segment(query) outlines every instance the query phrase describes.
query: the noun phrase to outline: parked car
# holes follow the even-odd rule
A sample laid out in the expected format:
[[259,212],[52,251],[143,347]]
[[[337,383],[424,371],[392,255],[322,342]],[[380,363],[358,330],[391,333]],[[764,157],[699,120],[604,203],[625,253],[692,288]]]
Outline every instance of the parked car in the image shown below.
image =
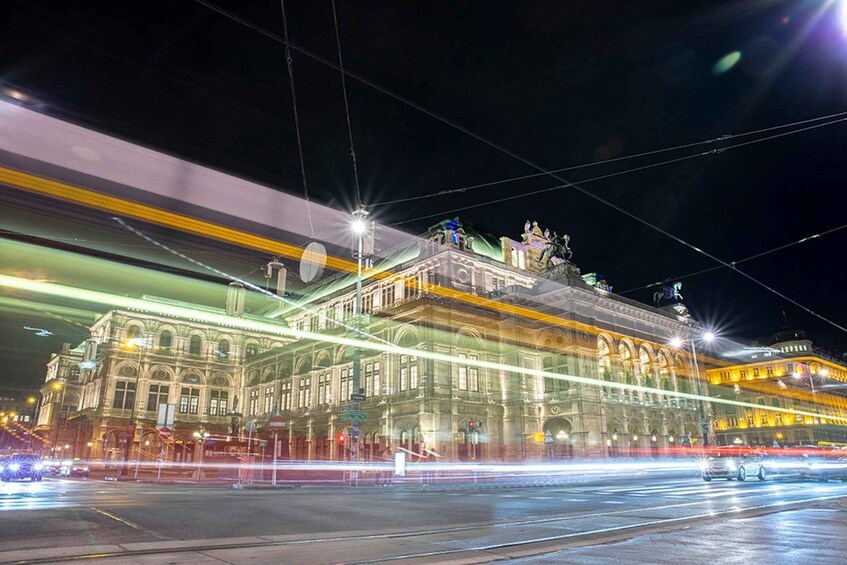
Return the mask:
[[28,478],[32,481],[41,481],[43,477],[43,471],[44,465],[39,457],[29,454],[21,454],[17,455],[13,455],[0,462],[0,480],[5,481],[23,480]]
[[767,457],[749,448],[726,447],[714,450],[708,454],[701,467],[703,480],[710,481],[714,478],[724,478],[728,480],[736,479],[743,482],[749,477],[755,476],[760,480],[765,480],[768,474]]

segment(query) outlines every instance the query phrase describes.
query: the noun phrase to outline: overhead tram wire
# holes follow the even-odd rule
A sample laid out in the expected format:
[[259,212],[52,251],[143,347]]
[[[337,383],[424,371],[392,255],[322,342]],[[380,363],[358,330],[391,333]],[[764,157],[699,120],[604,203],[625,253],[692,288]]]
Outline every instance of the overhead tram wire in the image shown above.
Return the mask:
[[[806,242],[823,237],[830,234],[847,228],[847,223],[846,224],[809,236],[800,239],[750,256],[736,261],[732,261],[731,265],[736,265],[747,262]],[[622,295],[659,286],[670,280],[682,280],[710,272],[723,269],[725,266],[719,265],[683,275],[672,277],[663,281],[658,281],[642,286],[636,287],[616,293]]]
[[[707,151],[649,164],[633,168],[606,174],[577,181],[581,185],[645,170],[665,166],[684,161],[719,154],[734,149],[814,129],[847,121],[847,116],[835,120],[789,131]],[[560,184],[522,193],[481,202],[457,208],[453,208],[439,212],[409,219],[404,219],[390,224],[392,227],[424,219],[452,214],[456,212],[482,207],[534,195],[576,186],[571,183],[567,182],[564,184]]]
[[299,120],[293,65],[293,58],[291,54],[290,43],[288,36],[288,25],[285,7],[284,0],[280,0],[283,25],[286,63],[289,79],[292,99],[292,103],[299,158],[304,194],[309,225],[312,237],[316,236],[312,219],[304,157]]
[[[654,225],[617,205],[580,187],[549,171],[531,160],[527,159],[484,137],[471,131],[464,127],[371,81],[357,74],[344,70],[344,74],[382,93],[423,113],[444,124],[449,126],[514,159],[546,175],[550,176],[569,187],[595,200],[689,248],[711,259],[720,264],[731,268],[746,278],[810,314],[847,333],[847,329],[810,309],[726,262],[663,229]],[[341,68],[317,54],[285,41],[278,36],[205,0],[194,0],[194,1],[267,37],[290,46],[290,48],[341,72]]]
[[[847,115],[847,111],[827,115],[740,133],[723,135],[717,138],[692,142],[615,158],[570,166],[552,170],[550,172],[558,173],[606,165],[653,155],[676,151],[697,146],[724,142],[729,140],[797,126],[819,121],[836,118]],[[538,173],[530,174],[445,190],[430,194],[425,194],[374,203],[373,206],[383,206],[400,203],[444,196],[459,193],[463,193],[482,188],[545,176],[549,173]]]
[[362,208],[362,203],[358,171],[357,159],[356,155],[351,122],[350,113],[343,60],[336,6],[335,0],[331,1],[335,33],[337,49],[339,68],[341,79],[342,89],[348,133],[354,180],[356,201],[357,210]]

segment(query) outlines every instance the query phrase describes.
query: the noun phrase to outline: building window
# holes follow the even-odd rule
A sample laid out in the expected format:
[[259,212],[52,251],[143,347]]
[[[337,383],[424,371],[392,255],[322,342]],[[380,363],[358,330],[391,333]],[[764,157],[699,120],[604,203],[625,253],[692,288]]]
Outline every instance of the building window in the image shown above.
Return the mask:
[[281,384],[281,399],[280,410],[287,411],[291,409],[291,381],[288,381]]
[[270,385],[265,387],[264,407],[264,413],[269,414],[275,409],[274,397],[275,389],[274,385]]
[[[542,367],[544,371],[552,373],[567,374],[567,362],[565,358],[558,356],[546,356],[542,361]],[[544,377],[544,392],[549,394],[567,390],[569,387],[569,382],[562,379],[550,377]]]
[[380,377],[379,373],[380,369],[380,363],[378,362],[368,363],[365,366],[365,378],[364,382],[365,394],[369,394],[373,396],[380,396]]
[[258,354],[258,345],[255,343],[248,343],[245,347],[245,359],[249,359],[253,357]]
[[250,393],[249,411],[249,415],[254,416],[258,414],[259,406],[259,397],[260,393],[258,387],[251,390]]
[[165,330],[160,333],[159,338],[159,347],[162,349],[169,349],[172,347],[173,339],[173,334],[169,330]]
[[388,307],[394,304],[395,300],[395,286],[394,282],[391,282],[382,288],[382,298],[381,303],[383,307]]
[[118,409],[130,409],[134,406],[136,386],[135,383],[127,381],[117,381],[115,387],[115,394],[113,404],[113,408]]
[[[460,364],[458,368],[458,388],[461,390],[465,390],[477,392],[479,391],[479,371],[478,367]],[[467,355],[462,352],[457,355],[459,359],[477,360],[477,356],[473,355]]]
[[219,358],[224,359],[229,358],[230,348],[230,342],[227,340],[220,340],[218,345],[217,354]]
[[401,355],[399,362],[399,390],[402,391],[416,389],[418,386],[418,376],[417,359],[415,356]]
[[772,366],[768,366],[766,370],[767,370],[767,374],[768,378],[772,378],[774,375],[774,369]]
[[158,411],[159,405],[168,403],[169,389],[169,385],[150,384],[148,393],[147,410],[150,411]]
[[740,379],[742,379],[742,380],[747,378],[747,370],[745,369],[741,369],[739,375]]
[[194,335],[190,337],[189,348],[189,355],[199,356],[201,354],[202,344],[202,338],[198,335]]
[[758,378],[760,376],[759,373],[760,373],[759,368],[754,368],[753,371],[753,376],[754,378]]
[[347,320],[352,318],[354,309],[354,301],[345,301],[342,306],[342,320]]
[[767,426],[768,422],[768,418],[767,414],[761,414],[760,419],[761,425],[766,426]]
[[372,313],[373,309],[373,305],[374,293],[370,292],[363,296],[362,301],[362,314],[368,314]]
[[783,425],[783,421],[782,414],[777,413],[774,418],[775,418],[775,425],[777,426],[781,426]]
[[304,377],[299,380],[298,395],[298,408],[309,408],[311,405],[311,377]]
[[737,427],[738,423],[737,417],[735,416],[729,416],[727,417],[728,427],[734,428]]
[[317,394],[318,394],[317,403],[319,405],[326,405],[331,403],[331,376],[328,372],[318,376],[318,383],[317,385],[318,389]]
[[339,402],[345,402],[350,401],[352,389],[352,377],[350,369],[346,368],[341,368],[340,385],[340,393]]
[[181,387],[179,406],[179,413],[184,414],[189,414],[194,415],[198,414],[200,392],[198,388]]
[[214,416],[223,416],[227,414],[228,396],[228,391],[211,390],[210,394],[209,415]]

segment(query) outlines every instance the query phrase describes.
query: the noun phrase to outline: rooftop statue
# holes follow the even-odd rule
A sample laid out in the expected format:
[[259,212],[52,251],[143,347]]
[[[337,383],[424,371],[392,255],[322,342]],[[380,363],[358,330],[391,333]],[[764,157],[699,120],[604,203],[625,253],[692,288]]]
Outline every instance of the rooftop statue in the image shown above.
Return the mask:
[[661,290],[654,293],[653,299],[656,306],[659,306],[660,302],[664,300],[667,301],[681,302],[683,298],[680,291],[682,287],[682,282],[678,281],[673,283],[664,283]]
[[572,257],[573,253],[569,246],[570,236],[566,234],[560,237],[555,230],[550,236],[549,231],[545,231],[545,235],[548,241],[546,246],[542,252],[539,261],[543,268],[551,267],[555,264],[552,259],[557,258],[567,262]]

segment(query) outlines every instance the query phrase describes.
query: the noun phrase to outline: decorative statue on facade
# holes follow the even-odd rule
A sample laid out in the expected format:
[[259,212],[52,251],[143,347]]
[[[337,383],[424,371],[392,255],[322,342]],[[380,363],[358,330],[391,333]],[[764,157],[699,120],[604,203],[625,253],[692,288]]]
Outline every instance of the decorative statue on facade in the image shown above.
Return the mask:
[[550,267],[554,266],[553,258],[557,258],[567,262],[574,255],[569,247],[570,236],[566,234],[560,237],[554,230],[552,237],[546,229],[544,236],[547,238],[547,244],[541,254],[539,260],[543,267]]
[[655,305],[659,306],[662,301],[676,302],[680,302],[684,299],[680,292],[683,283],[678,281],[673,283],[663,283],[662,290],[655,292],[653,298]]

